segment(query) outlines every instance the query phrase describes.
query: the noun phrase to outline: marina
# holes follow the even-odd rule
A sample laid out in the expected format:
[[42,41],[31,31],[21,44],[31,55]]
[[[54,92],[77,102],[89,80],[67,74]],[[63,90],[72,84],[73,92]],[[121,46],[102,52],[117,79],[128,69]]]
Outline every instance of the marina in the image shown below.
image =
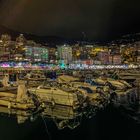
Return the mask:
[[[17,86],[9,85],[9,79],[4,77],[1,81],[5,81],[2,83],[3,87],[1,87],[0,96],[0,105],[5,107],[9,109],[26,110],[34,110],[38,111],[41,107],[43,109],[50,105],[54,107],[58,105],[62,106],[71,107],[76,110],[82,109],[92,105],[93,110],[99,110],[105,107],[111,103],[120,106],[128,106],[132,104],[137,104],[139,101],[139,84],[138,77],[135,81],[136,84],[131,84],[133,83],[124,80],[116,79],[111,78],[109,70],[107,75],[98,76],[94,77],[94,72],[91,72],[91,79],[88,71],[87,75],[85,70],[84,73],[85,77],[79,77],[68,75],[67,71],[61,75],[58,75],[53,81],[48,77],[43,76],[42,73],[31,76],[32,74],[30,74],[31,78],[26,75],[23,79],[19,79],[15,82]],[[128,74],[119,73],[124,76],[127,78]],[[130,76],[136,76],[135,74],[131,73]],[[33,84],[35,80],[39,84]],[[139,75],[138,73],[137,71],[137,75]],[[88,74],[88,79],[87,77]]]
[[130,1],[126,0],[43,0],[0,0],[0,140],[122,140],[140,140],[140,46],[140,0]]

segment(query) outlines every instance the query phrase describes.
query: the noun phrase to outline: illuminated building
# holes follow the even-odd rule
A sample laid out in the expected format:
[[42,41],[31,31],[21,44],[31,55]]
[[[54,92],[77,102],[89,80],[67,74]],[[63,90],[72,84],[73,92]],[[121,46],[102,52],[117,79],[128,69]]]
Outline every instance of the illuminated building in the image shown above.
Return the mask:
[[25,46],[25,60],[28,61],[33,61],[33,47],[31,46]]
[[97,58],[98,56],[98,60],[101,61],[101,64],[109,64],[109,58],[110,54],[107,50],[107,52],[99,52]]
[[56,47],[46,47],[48,48],[49,60],[50,63],[58,63],[56,62],[58,59],[58,52]]
[[123,61],[123,63],[132,63],[130,64],[134,63],[138,63],[138,55],[139,57],[138,53],[139,54],[138,50],[140,49],[138,49],[140,46],[138,42],[136,42],[132,43],[130,45],[130,43],[122,47],[121,48],[121,53]]
[[42,46],[38,47],[40,46],[37,46],[33,48],[33,54],[34,62],[39,61],[43,62],[47,62],[48,60],[48,49]]
[[93,45],[82,45],[76,44],[72,46],[72,50],[73,60],[75,63],[79,61],[83,61],[85,62],[79,62],[82,63],[87,63],[85,61],[86,61],[90,62],[88,61],[89,59],[92,60],[94,56],[93,55],[92,48],[93,50]]
[[59,60],[64,60],[65,64],[68,64],[72,62],[72,47],[68,45],[65,45],[61,46],[57,46],[58,52]]
[[10,58],[10,48],[11,40],[11,36],[7,35],[8,34],[4,34],[1,36],[0,43],[0,57],[1,61],[8,61]]
[[122,64],[122,59],[121,55],[117,54],[119,55],[114,55],[113,60],[113,64],[117,65],[115,64],[119,65]]
[[27,41],[24,36],[25,35],[21,34],[16,38],[15,45],[15,53],[14,51],[15,55],[14,54],[15,61],[23,61],[25,58],[25,46],[27,42]]
[[37,46],[37,44],[34,46],[25,46],[25,59],[26,61],[37,62],[41,62],[39,61],[44,62],[48,62],[48,49],[43,46],[42,46],[38,44]]
[[40,45],[37,45],[33,47],[32,55],[34,63],[35,62],[41,61],[41,52]]
[[39,49],[41,49],[40,53],[41,51],[41,61],[44,62],[48,62],[49,55],[48,50],[49,49],[44,46],[43,46]]
[[81,46],[81,49],[80,60],[87,60],[89,55],[88,50],[86,46]]
[[20,34],[16,39],[16,46],[21,46],[25,44],[27,40],[25,38],[23,34]]
[[77,61],[80,60],[81,52],[81,46],[78,45],[80,44],[76,44],[72,46],[72,51],[73,61]]
[[138,41],[134,43],[133,46],[133,60],[136,64],[140,64],[140,41]]
[[25,60],[28,61],[34,61],[34,58],[33,55],[34,57],[33,53],[33,49],[35,45],[36,47],[36,43],[32,40],[27,40],[25,47],[24,45],[25,55]]

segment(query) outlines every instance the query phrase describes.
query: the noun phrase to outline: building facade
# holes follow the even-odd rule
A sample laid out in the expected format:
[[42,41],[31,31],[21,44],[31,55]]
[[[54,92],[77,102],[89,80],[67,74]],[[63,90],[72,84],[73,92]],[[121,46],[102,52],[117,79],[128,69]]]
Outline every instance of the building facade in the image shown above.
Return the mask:
[[63,60],[65,64],[73,63],[72,62],[72,47],[68,45],[63,45],[61,46],[57,46],[58,53],[58,57],[60,61]]

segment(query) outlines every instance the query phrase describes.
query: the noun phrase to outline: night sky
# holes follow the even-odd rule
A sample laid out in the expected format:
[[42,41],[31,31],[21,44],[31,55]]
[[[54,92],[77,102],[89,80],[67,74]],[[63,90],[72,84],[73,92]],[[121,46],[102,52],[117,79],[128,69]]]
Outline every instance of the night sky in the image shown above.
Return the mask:
[[119,37],[120,36],[131,33],[136,33],[140,32],[140,0],[0,0],[0,23],[8,28],[23,32],[30,33],[43,36],[57,36],[71,38],[81,38],[83,37],[94,40],[94,39],[98,40],[106,40]]

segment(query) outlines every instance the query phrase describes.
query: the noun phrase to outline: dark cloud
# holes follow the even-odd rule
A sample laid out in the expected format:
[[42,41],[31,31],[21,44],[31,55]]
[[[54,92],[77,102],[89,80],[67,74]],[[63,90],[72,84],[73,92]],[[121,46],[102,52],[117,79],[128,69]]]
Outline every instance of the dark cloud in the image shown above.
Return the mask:
[[51,35],[67,37],[72,38],[78,38],[82,36],[82,32],[85,32],[87,38],[93,39],[109,39],[123,34],[135,32],[140,32],[139,24],[140,26],[140,15],[139,9],[140,1],[138,0],[128,1],[130,0],[14,0],[8,1],[10,0],[4,0],[6,1],[1,0],[0,15],[0,20],[2,24],[8,27],[19,31],[32,33],[39,35]]

